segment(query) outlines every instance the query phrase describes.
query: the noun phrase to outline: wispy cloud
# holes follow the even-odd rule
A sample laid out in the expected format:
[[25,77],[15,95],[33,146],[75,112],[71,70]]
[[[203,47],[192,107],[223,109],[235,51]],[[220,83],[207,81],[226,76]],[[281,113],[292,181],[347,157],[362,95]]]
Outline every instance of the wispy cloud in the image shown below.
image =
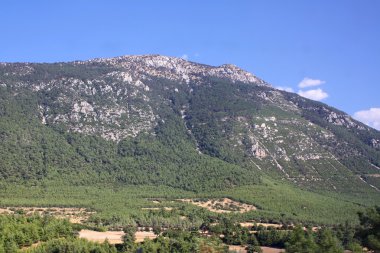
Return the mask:
[[305,91],[299,90],[298,93],[299,95],[304,97],[310,99],[318,101],[322,100],[328,97],[329,96],[326,92],[319,88],[318,89],[314,89]]
[[183,54],[181,57],[182,59],[187,60],[189,59],[189,56],[187,54]]
[[300,88],[313,87],[321,85],[325,83],[326,82],[318,79],[313,79],[306,77],[298,84],[299,89]]
[[294,92],[293,88],[289,87],[277,86],[278,87],[274,87],[280,90],[286,91],[289,92]]
[[359,111],[355,113],[354,113],[353,117],[358,120],[362,122],[367,125],[379,130],[380,130],[380,108],[369,108],[371,109]]

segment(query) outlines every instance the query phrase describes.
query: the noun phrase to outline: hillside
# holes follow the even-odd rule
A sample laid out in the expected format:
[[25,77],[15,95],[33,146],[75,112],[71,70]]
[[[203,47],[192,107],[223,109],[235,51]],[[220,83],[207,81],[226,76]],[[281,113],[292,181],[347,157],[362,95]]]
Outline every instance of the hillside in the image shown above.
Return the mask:
[[[255,186],[258,190],[267,180],[283,184],[296,192],[300,189],[348,200],[363,205],[363,197],[369,198],[369,203],[376,203],[380,198],[380,132],[356,121],[346,114],[325,104],[309,100],[292,93],[277,90],[261,79],[233,65],[209,66],[191,62],[182,59],[155,55],[146,55],[49,64],[39,63],[0,63],[0,176],[2,185],[26,185],[41,186],[54,183],[81,187],[107,185],[124,187],[139,186],[166,186],[181,190],[199,193],[230,190],[235,199],[245,194],[237,194],[243,188]],[[246,195],[244,199],[250,202],[261,201]]]
[[[17,63],[4,63],[0,65],[1,103],[1,177],[6,180],[15,179],[25,180],[46,178],[55,173],[64,173],[74,176],[92,174],[127,184],[163,184],[192,190],[249,184],[258,181],[261,173],[288,180],[305,187],[339,189],[369,188],[369,183],[379,186],[376,180],[380,164],[380,133],[354,120],[344,113],[326,105],[303,98],[295,94],[276,90],[260,79],[232,65],[213,67],[190,62],[180,59],[154,55],[149,56],[129,56],[80,62],[45,64]],[[201,182],[205,175],[210,178],[207,185]]]

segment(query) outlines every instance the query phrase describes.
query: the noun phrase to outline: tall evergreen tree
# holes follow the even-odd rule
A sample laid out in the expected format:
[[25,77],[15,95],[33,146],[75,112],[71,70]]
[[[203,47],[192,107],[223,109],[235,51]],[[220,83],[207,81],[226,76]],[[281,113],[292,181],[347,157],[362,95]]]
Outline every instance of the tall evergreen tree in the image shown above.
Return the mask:
[[124,227],[123,232],[125,233],[122,238],[123,244],[123,248],[128,252],[132,252],[135,248],[135,242],[136,236],[135,238],[136,228],[131,226],[126,226],[128,227]]
[[301,226],[297,226],[292,232],[290,235],[289,241],[285,244],[286,252],[289,253],[316,253],[317,251],[317,246],[313,237],[310,231],[305,232]]
[[318,232],[318,241],[317,239],[318,248],[317,253],[343,253],[343,249],[340,242],[330,229],[326,228],[322,229]]
[[373,250],[377,253],[380,252],[380,206],[376,206],[376,207],[369,209],[364,213],[359,213],[359,217],[360,223],[362,227],[361,231],[358,232],[360,238],[362,238],[364,246],[368,247],[369,249]]

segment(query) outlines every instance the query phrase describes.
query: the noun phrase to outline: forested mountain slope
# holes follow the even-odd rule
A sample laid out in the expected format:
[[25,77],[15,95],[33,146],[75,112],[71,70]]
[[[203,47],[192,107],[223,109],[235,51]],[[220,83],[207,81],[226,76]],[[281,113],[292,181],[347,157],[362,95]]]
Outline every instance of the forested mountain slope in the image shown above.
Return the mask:
[[163,185],[194,191],[216,190],[260,183],[262,176],[269,177],[312,190],[329,190],[339,192],[376,192],[380,186],[380,132],[354,120],[348,115],[327,105],[276,89],[257,77],[232,65],[214,67],[191,62],[181,59],[156,55],[146,55],[49,64],[33,63],[0,63],[0,179],[7,182],[38,183],[45,180],[56,180],[78,185],[87,185],[107,182],[124,185]]

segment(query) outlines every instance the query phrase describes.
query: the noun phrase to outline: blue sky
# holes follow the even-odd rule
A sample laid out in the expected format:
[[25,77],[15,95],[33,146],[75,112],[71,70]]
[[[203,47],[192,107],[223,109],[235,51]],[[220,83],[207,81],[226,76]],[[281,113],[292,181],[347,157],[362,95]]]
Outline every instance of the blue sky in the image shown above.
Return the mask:
[[380,1],[376,0],[260,0],[218,0],[186,1],[170,0],[110,1],[86,0],[47,1],[36,0],[32,1],[2,0],[0,5],[2,12],[0,16],[0,61],[5,62],[25,61],[34,62],[47,62],[83,60],[99,57],[110,57],[129,54],[160,54],[187,58],[192,61],[213,65],[232,63],[257,75],[275,86],[290,89],[305,96],[322,101],[346,112],[375,127],[380,128]]

